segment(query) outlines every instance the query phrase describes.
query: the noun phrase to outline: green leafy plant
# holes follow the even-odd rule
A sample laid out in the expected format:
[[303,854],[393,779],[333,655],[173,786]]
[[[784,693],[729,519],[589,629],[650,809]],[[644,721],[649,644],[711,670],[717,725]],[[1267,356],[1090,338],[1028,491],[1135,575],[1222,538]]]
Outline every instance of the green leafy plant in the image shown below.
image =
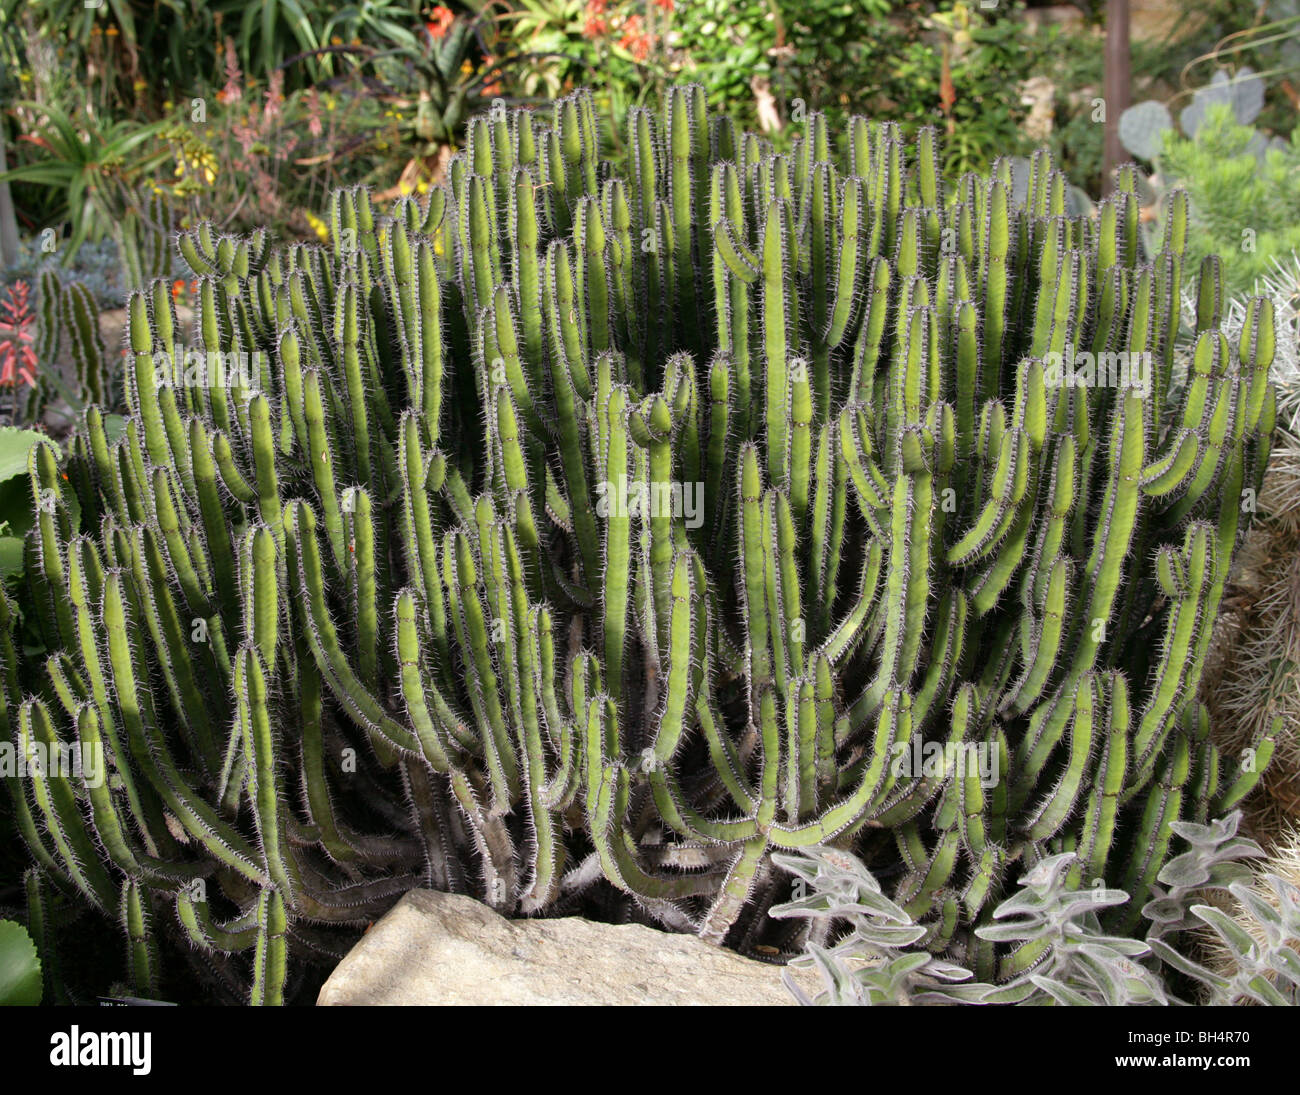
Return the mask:
[[1286,257],[1300,247],[1300,135],[1293,134],[1290,142],[1276,141],[1266,146],[1252,129],[1236,123],[1229,104],[1211,104],[1193,140],[1167,134],[1159,163],[1162,176],[1187,190],[1197,231],[1191,253],[1198,260],[1213,251],[1222,257],[1226,290],[1235,296],[1256,291],[1260,279],[1270,273],[1274,259]]
[[41,963],[31,938],[22,925],[10,920],[0,920],[0,1006],[35,1006],[41,1002],[42,994]]
[[[1033,158],[1024,205],[1012,201],[1011,163],[946,187],[937,135],[852,119],[841,154],[815,112],[789,155],[706,111],[704,88],[690,84],[628,117],[626,171],[606,166],[591,96],[478,117],[427,204],[402,199],[383,217],[363,189],[333,196],[326,249],[196,228],[180,233],[178,250],[199,277],[193,343],[186,347],[166,281],[130,296],[125,433],[115,441],[91,405],[65,459],[41,443],[28,456],[35,511],[22,604],[47,653],[0,658],[0,715],[20,750],[59,739],[102,750],[115,779],[98,786],[56,773],[9,784],[15,820],[48,882],[123,927],[140,992],[157,987],[166,964],[190,961],[218,992],[272,1004],[293,994],[289,971],[338,953],[403,890],[419,884],[474,894],[506,913],[639,917],[749,951],[782,942],[765,911],[787,891],[770,855],[840,839],[909,876],[897,901],[937,951],[961,939],[981,982],[1011,981],[1043,959],[1034,946],[986,939],[1008,865],[1077,850],[1069,884],[1121,876],[1140,909],[1169,854],[1170,822],[1228,809],[1256,783],[1265,761],[1237,772],[1204,733],[1194,695],[1243,516],[1243,488],[1259,482],[1275,417],[1273,310],[1255,300],[1236,347],[1220,333],[1220,268],[1202,265],[1186,382],[1173,383],[1188,227],[1186,202],[1170,203],[1162,247],[1148,263],[1137,246],[1136,172],[1090,218],[1066,212],[1066,183],[1046,152]],[[1061,364],[1076,345],[1134,363],[1130,372],[1064,383]]]
[[0,579],[22,572],[23,566],[23,538],[34,522],[34,509],[27,476],[29,455],[37,445],[48,443],[48,437],[36,430],[0,427]]
[[62,202],[59,214],[70,221],[70,236],[61,253],[69,262],[85,239],[97,241],[109,233],[122,242],[118,231],[131,210],[142,179],[168,158],[168,150],[158,141],[164,123],[141,124],[134,120],[108,122],[90,115],[73,116],[57,107],[26,101],[14,104],[44,119],[27,139],[41,150],[39,158],[9,170],[0,180],[28,181],[59,192]]
[[290,58],[307,54],[307,64],[304,68],[305,78],[320,77],[324,70],[311,55],[323,45],[320,29],[326,24],[325,12],[336,18],[341,13],[334,5],[323,5],[314,0],[224,0],[215,7],[224,19],[229,16],[232,26],[238,19],[238,28],[235,33],[245,71],[252,71],[268,76]]
[[160,101],[171,97],[175,90],[190,88],[196,74],[211,71],[219,40],[210,5],[199,0],[107,0],[94,6],[82,0],[0,0],[0,40],[8,27],[17,31],[21,44],[8,59],[16,70],[38,62],[29,53],[37,49],[55,56],[63,72],[54,77],[77,89],[80,103],[93,106],[92,113],[120,112],[125,105],[135,116],[153,117]]

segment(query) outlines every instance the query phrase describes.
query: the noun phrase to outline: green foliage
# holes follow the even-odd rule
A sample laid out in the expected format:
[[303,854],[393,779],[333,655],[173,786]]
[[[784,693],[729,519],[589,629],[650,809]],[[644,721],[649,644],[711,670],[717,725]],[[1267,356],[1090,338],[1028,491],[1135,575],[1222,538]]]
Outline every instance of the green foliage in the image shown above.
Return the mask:
[[769,52],[777,46],[778,26],[773,5],[761,0],[700,0],[678,5],[673,18],[673,50],[683,55],[682,74],[703,83],[711,103],[722,105],[743,117],[747,125],[756,126],[756,118],[751,117],[753,94],[750,83],[755,75],[771,77],[773,63]]
[[41,962],[34,943],[22,925],[10,920],[0,920],[0,1006],[36,1006],[41,1002],[42,991]]
[[[323,44],[319,30],[325,23],[323,16],[328,7],[311,0],[223,0],[214,7],[232,24],[245,69],[269,74],[291,57],[315,51]],[[331,4],[328,8],[332,14],[337,11]]]
[[509,35],[538,58],[532,70],[523,75],[520,90],[527,95],[557,95],[575,79],[583,81],[594,75],[598,53],[592,36],[584,34],[584,29],[594,31],[596,26],[587,22],[587,0],[520,0],[518,7],[501,14],[501,20]]
[[[1160,252],[1142,259],[1132,173],[1093,220],[1066,212],[1066,182],[1045,152],[1034,159],[1024,206],[1011,201],[1010,163],[947,188],[933,129],[907,147],[897,126],[852,119],[839,154],[825,116],[813,113],[790,155],[706,112],[703,88],[690,84],[627,118],[627,170],[605,165],[591,96],[475,118],[442,186],[381,216],[364,188],[333,195],[327,249],[221,234],[206,223],[179,234],[179,251],[199,277],[193,344],[205,370],[176,369],[177,321],[165,281],[131,295],[126,433],[114,442],[93,405],[62,464],[39,445],[28,463],[35,513],[22,606],[50,656],[3,661],[3,719],[19,748],[61,739],[103,749],[116,779],[98,787],[54,774],[10,786],[19,829],[53,884],[124,929],[134,982],[147,991],[177,959],[256,1003],[291,997],[290,971],[339,951],[400,892],[419,883],[476,895],[506,913],[639,917],[747,950],[782,942],[763,913],[785,890],[771,853],[841,840],[908,874],[895,898],[935,952],[991,926],[1009,864],[1077,851],[1078,882],[1122,877],[1140,908],[1168,856],[1170,825],[1246,794],[1266,762],[1224,775],[1193,699],[1241,523],[1243,487],[1258,484],[1274,421],[1272,308],[1254,300],[1236,347],[1218,332],[1219,266],[1202,268],[1188,382],[1173,385],[1187,230],[1186,203],[1171,205]],[[1060,354],[1083,346],[1149,363],[1149,371],[1080,386],[1059,383]],[[1023,971],[1031,945],[973,950],[982,982]]]
[[70,239],[59,252],[69,261],[84,240],[98,241],[108,234],[122,244],[120,229],[134,206],[142,179],[168,157],[165,149],[158,148],[156,140],[162,128],[160,123],[142,124],[135,120],[107,121],[86,113],[70,114],[55,106],[44,106],[35,102],[15,103],[44,117],[34,139],[42,151],[41,157],[0,175],[0,181],[26,181],[58,192],[61,202],[55,215],[70,221]]
[[[102,114],[130,105],[133,113],[149,113],[156,105],[151,96],[166,97],[168,88],[190,88],[196,75],[212,71],[218,38],[209,5],[203,0],[107,0],[94,6],[82,0],[0,0],[0,47],[15,72],[29,63],[42,64],[33,55],[39,52],[54,60],[61,72],[42,74],[62,87],[75,86],[82,105],[92,105],[91,113]],[[88,68],[96,74],[93,80],[82,82]],[[12,52],[4,48],[8,36],[13,35]]]
[[49,438],[35,430],[0,427],[0,580],[19,573],[23,570],[23,538],[34,523],[34,505],[27,478],[28,462],[31,451],[38,445],[49,443]]
[[1274,258],[1283,258],[1300,248],[1300,130],[1288,141],[1275,141],[1263,148],[1253,129],[1236,123],[1228,104],[1211,105],[1193,139],[1167,132],[1158,167],[1171,184],[1185,188],[1191,201],[1193,222],[1197,230],[1189,235],[1189,260],[1200,261],[1206,254],[1217,253],[1223,261],[1227,292],[1238,296],[1255,290],[1257,281],[1271,272]]

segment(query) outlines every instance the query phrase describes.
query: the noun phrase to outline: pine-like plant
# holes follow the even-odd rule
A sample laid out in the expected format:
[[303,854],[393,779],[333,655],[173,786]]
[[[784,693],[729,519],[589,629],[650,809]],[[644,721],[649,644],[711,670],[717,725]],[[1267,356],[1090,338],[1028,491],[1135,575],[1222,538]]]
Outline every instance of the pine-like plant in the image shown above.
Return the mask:
[[223,983],[261,1003],[281,1000],[289,961],[327,960],[413,884],[474,893],[505,913],[635,916],[768,956],[792,942],[765,912],[789,890],[770,854],[835,840],[901,876],[894,896],[937,951],[961,936],[980,980],[1011,979],[1039,957],[981,936],[1013,862],[1075,849],[1077,882],[1117,879],[1140,906],[1167,856],[1171,821],[1222,812],[1259,778],[1222,762],[1193,700],[1242,516],[1241,497],[1266,463],[1274,414],[1272,309],[1255,302],[1236,346],[1222,336],[1220,266],[1202,265],[1185,379],[1177,382],[1187,204],[1173,200],[1160,253],[1141,260],[1135,173],[1126,169],[1096,220],[1065,215],[1066,179],[1039,153],[1024,206],[1012,204],[1009,162],[945,188],[934,130],[907,149],[896,126],[855,119],[837,143],[818,114],[789,155],[705,112],[703,90],[690,85],[629,116],[625,170],[602,159],[591,98],[478,118],[427,206],[401,200],[383,217],[363,190],[334,195],[327,249],[191,230],[178,243],[199,278],[196,330],[184,351],[166,283],[131,296],[126,435],[112,441],[92,407],[64,465],[39,446],[29,468],[39,519],[29,538],[24,608],[44,636],[46,656],[17,656],[12,606],[0,605],[5,727],[22,754],[71,742],[106,755],[106,781],[51,771],[11,782],[17,821],[48,879],[121,923],[141,992],[159,977],[160,939],[184,936]]

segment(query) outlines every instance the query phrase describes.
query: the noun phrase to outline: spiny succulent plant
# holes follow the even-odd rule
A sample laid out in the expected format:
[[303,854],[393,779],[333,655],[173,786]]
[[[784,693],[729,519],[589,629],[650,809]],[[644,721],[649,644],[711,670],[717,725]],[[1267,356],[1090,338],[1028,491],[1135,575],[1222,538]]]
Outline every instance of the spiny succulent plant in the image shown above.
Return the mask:
[[[1241,547],[1230,582],[1228,608],[1220,617],[1201,692],[1210,709],[1214,734],[1221,747],[1237,753],[1259,739],[1274,719],[1282,719],[1276,742],[1276,759],[1263,783],[1262,793],[1251,798],[1249,813],[1253,829],[1265,839],[1282,833],[1300,805],[1300,582],[1300,356],[1300,261],[1292,257],[1290,265],[1275,262],[1276,274],[1264,280],[1260,290],[1273,301],[1277,320],[1277,349],[1272,375],[1278,394],[1278,421],[1267,471],[1257,501],[1258,513]],[[1245,302],[1232,301],[1225,313],[1224,328],[1230,335],[1240,329],[1246,313]]]
[[45,637],[46,656],[16,655],[11,605],[0,611],[5,725],[22,753],[64,742],[107,754],[104,783],[51,772],[11,783],[18,823],[49,880],[121,923],[138,983],[157,983],[163,940],[186,939],[220,983],[258,1003],[282,1000],[288,966],[329,959],[412,884],[473,893],[505,913],[634,916],[772,957],[796,942],[766,911],[789,890],[771,854],[835,841],[897,877],[894,895],[935,953],[962,939],[981,981],[1010,981],[1044,959],[1040,951],[983,937],[1011,866],[1073,851],[1072,885],[1119,879],[1141,907],[1168,854],[1171,821],[1225,810],[1253,786],[1262,767],[1220,756],[1194,697],[1243,514],[1243,488],[1259,483],[1275,416],[1272,307],[1256,300],[1235,346],[1223,333],[1219,265],[1200,269],[1188,376],[1173,385],[1188,210],[1175,200],[1155,258],[1140,259],[1135,170],[1092,218],[1066,215],[1066,181],[1045,152],[1035,157],[1024,205],[1010,201],[1010,163],[945,188],[934,130],[906,147],[896,126],[854,118],[839,144],[816,113],[789,155],[705,112],[703,90],[685,85],[628,118],[626,170],[602,160],[592,99],[577,93],[543,113],[501,111],[473,120],[444,187],[381,215],[363,189],[334,195],[329,248],[223,236],[202,225],[178,240],[199,281],[191,373],[165,282],[131,296],[125,436],[111,442],[92,407],[65,463],[39,445],[29,467],[40,519],[30,535],[24,609]]

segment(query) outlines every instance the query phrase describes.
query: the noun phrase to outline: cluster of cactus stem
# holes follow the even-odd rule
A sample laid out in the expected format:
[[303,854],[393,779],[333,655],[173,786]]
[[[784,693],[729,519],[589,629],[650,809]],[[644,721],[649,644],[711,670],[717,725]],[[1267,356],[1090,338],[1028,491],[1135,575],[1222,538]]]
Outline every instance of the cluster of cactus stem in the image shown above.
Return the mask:
[[[906,144],[896,126],[854,118],[838,149],[817,113],[788,154],[706,111],[702,88],[687,85],[628,117],[626,168],[603,161],[591,97],[475,118],[442,186],[381,216],[363,189],[333,195],[328,247],[183,232],[178,249],[199,276],[195,348],[210,355],[202,384],[166,379],[179,331],[165,282],[131,296],[125,435],[111,442],[93,406],[63,466],[41,445],[30,466],[38,519],[28,546],[28,611],[50,650],[41,664],[4,653],[3,718],[17,743],[73,741],[105,751],[111,777],[101,786],[51,775],[14,783],[17,817],[45,876],[121,921],[140,988],[157,983],[161,940],[184,936],[222,983],[260,1003],[282,999],[289,957],[329,959],[411,885],[475,894],[508,915],[585,911],[648,920],[770,958],[798,948],[790,926],[765,914],[791,887],[770,855],[817,844],[853,847],[891,886],[935,953],[964,946],[981,980],[1010,979],[1044,955],[996,948],[973,935],[1017,876],[1049,855],[1075,851],[1080,885],[1102,878],[1133,895],[1111,927],[1131,927],[1170,849],[1171,821],[1218,816],[1249,791],[1263,765],[1218,756],[1195,693],[1234,545],[1267,456],[1274,412],[1272,310],[1256,301],[1237,346],[1220,334],[1221,270],[1203,264],[1185,369],[1177,367],[1187,203],[1171,201],[1162,251],[1147,259],[1140,248],[1136,173],[1126,169],[1095,219],[1065,216],[1066,181],[1045,151],[1036,156],[1026,205],[1011,204],[1009,161],[945,187],[933,129]],[[1047,363],[1068,349],[1150,356],[1149,384],[1059,386]],[[702,484],[700,520],[673,504]]]
[[[47,269],[40,272],[36,354],[44,374],[56,369],[65,334],[68,352],[74,365],[77,398],[83,406],[94,404],[106,411],[117,411],[121,401],[121,384],[99,329],[99,306],[92,291],[84,283],[72,282],[65,286],[53,270]],[[32,387],[32,400],[44,402],[49,393],[39,384]],[[35,401],[29,419],[38,417]]]
[[[1210,710],[1212,730],[1220,747],[1234,752],[1251,745],[1275,718],[1283,720],[1272,763],[1260,791],[1248,803],[1247,820],[1255,835],[1267,844],[1283,836],[1300,806],[1300,309],[1294,292],[1300,270],[1294,258],[1290,270],[1279,263],[1277,277],[1263,279],[1262,291],[1274,300],[1278,342],[1271,375],[1278,392],[1278,419],[1267,473],[1258,497],[1257,514],[1235,560],[1226,595],[1227,608],[1220,615],[1201,691]],[[1230,336],[1245,319],[1245,303],[1233,301],[1224,319]]]
[[171,241],[174,218],[166,198],[160,190],[152,189],[141,196],[135,207],[128,211],[124,220],[115,233],[123,265],[134,285],[140,285],[153,279],[169,277],[173,263]]

